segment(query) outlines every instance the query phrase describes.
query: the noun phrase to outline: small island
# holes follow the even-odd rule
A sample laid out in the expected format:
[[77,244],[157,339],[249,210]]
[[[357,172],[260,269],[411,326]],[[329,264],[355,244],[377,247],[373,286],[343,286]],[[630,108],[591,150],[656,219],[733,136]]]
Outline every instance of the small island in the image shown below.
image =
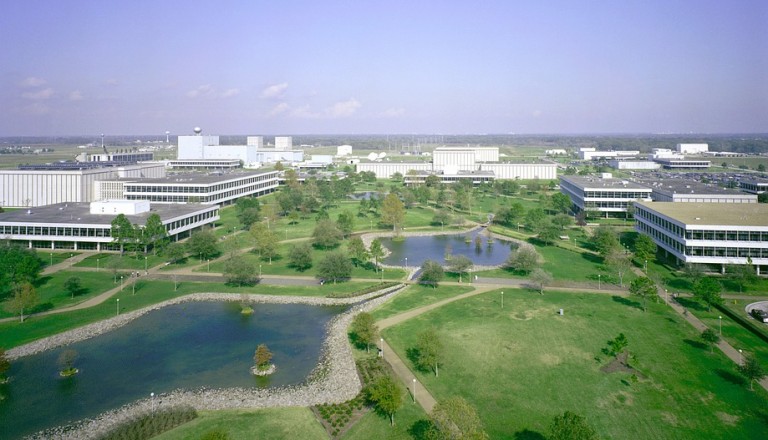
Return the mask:
[[67,378],[75,375],[79,373],[79,369],[73,366],[79,354],[74,350],[68,349],[63,351],[60,355],[58,359],[58,363],[61,369],[59,372],[60,377]]
[[255,365],[250,369],[251,373],[257,376],[266,376],[270,375],[276,371],[276,366],[270,362],[273,356],[273,355],[265,344],[259,344],[255,352],[254,357]]

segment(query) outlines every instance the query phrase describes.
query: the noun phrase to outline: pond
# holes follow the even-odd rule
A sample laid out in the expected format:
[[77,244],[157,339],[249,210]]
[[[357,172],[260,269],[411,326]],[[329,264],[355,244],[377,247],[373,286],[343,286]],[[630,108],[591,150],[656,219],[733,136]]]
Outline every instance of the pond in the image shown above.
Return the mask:
[[[136,400],[182,388],[275,387],[302,383],[317,364],[327,322],[345,308],[289,304],[254,304],[254,315],[242,316],[237,302],[187,302],[153,311],[118,329],[87,340],[14,361],[9,374],[13,381],[0,390],[6,398],[0,402],[0,438],[15,438],[44,429],[92,417]],[[266,378],[256,378],[249,372],[256,346],[261,343],[267,344],[274,355],[273,361],[278,367],[277,372]],[[59,378],[57,360],[66,347],[73,349],[79,354],[75,365],[80,371],[79,375],[66,379]]]
[[444,263],[446,254],[467,256],[475,265],[484,266],[493,266],[503,264],[511,252],[517,245],[512,242],[493,239],[490,243],[483,227],[470,232],[457,234],[407,237],[403,240],[398,241],[391,238],[381,238],[382,244],[392,252],[382,262],[394,266],[404,266],[406,256],[409,268],[419,266],[428,259]]

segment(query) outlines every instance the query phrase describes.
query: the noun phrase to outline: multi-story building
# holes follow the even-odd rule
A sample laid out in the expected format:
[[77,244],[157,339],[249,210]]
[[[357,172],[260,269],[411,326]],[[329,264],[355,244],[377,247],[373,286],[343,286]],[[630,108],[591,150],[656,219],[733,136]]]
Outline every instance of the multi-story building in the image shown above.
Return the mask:
[[119,250],[119,244],[115,243],[111,233],[111,223],[118,214],[123,213],[132,224],[144,226],[149,215],[155,213],[159,215],[169,238],[176,240],[186,237],[192,231],[219,220],[219,207],[195,204],[183,205],[157,205],[139,201],[118,200],[114,201],[83,203],[64,203],[0,213],[0,235],[6,240],[19,243],[26,247],[39,249],[106,250]]
[[636,179],[638,183],[646,185],[652,189],[651,197],[653,201],[668,202],[719,203],[757,203],[757,196],[753,194],[746,194],[740,191],[734,189],[724,188],[711,183],[707,184],[696,181],[685,179]]
[[747,178],[740,181],[739,186],[742,191],[747,192],[753,194],[761,194],[768,191],[768,180],[764,179],[751,178]]
[[240,161],[236,159],[180,159],[175,160],[169,160],[165,162],[168,169],[199,169],[230,170],[236,168],[240,168],[242,165]]
[[434,175],[438,177],[441,183],[446,184],[452,184],[461,181],[470,181],[475,186],[485,183],[492,183],[495,177],[492,172],[477,171],[475,172],[462,171],[454,173],[433,172],[420,171],[404,175],[404,182],[406,186],[410,186],[424,184],[430,175]]
[[156,162],[111,166],[103,166],[96,162],[75,163],[69,162],[57,164],[26,166],[13,170],[0,170],[0,207],[34,207],[59,203],[76,202],[90,202],[94,200],[94,188],[97,181],[127,178],[161,178],[167,176],[164,164]]
[[685,154],[702,154],[708,152],[708,144],[704,143],[680,143],[675,146],[678,153]]
[[669,255],[675,257],[680,264],[697,264],[713,266],[723,273],[727,265],[740,265],[751,264],[755,266],[758,274],[768,265],[768,204],[748,204],[739,206],[738,209],[723,209],[722,205],[710,203],[682,203],[640,202],[635,204],[636,230],[651,237],[657,245]]
[[560,177],[560,191],[569,196],[576,210],[595,213],[604,213],[605,216],[622,214],[627,217],[630,204],[641,201],[651,201],[651,189],[646,186],[627,180],[612,178],[609,173],[605,177],[565,176]]
[[292,143],[292,136],[275,136],[275,150],[293,150]]
[[711,161],[707,160],[689,159],[660,158],[655,158],[654,161],[660,164],[663,168],[668,169],[703,169],[711,167]]

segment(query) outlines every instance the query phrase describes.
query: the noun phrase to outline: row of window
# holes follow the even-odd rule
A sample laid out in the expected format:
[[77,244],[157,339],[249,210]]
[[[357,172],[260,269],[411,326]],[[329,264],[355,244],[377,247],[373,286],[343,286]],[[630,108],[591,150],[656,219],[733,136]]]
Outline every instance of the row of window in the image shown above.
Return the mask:
[[584,191],[584,198],[593,198],[616,199],[628,199],[632,200],[641,199],[650,199],[651,190],[643,192],[644,191]]
[[689,240],[729,241],[737,241],[768,242],[768,231],[733,231],[711,230],[687,230],[680,226],[668,220],[649,211],[638,209],[636,213],[636,218],[643,219],[666,231],[675,236]]

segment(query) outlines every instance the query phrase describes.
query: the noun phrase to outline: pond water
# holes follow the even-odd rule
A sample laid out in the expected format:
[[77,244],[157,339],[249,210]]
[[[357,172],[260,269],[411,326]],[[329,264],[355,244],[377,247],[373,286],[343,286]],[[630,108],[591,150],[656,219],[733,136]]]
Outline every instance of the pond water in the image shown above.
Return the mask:
[[[238,304],[225,302],[190,302],[155,310],[122,327],[94,338],[14,361],[9,374],[13,381],[0,390],[6,398],[0,402],[0,438],[15,438],[44,429],[95,416],[103,412],[140,399],[181,388],[274,387],[301,383],[317,364],[327,322],[345,308],[302,305],[254,304],[254,315],[242,316]],[[249,373],[256,346],[265,342],[273,353],[277,372],[266,378],[256,378]],[[57,359],[66,348],[74,349],[79,354],[75,364],[81,373],[71,378],[59,378]]]
[[[505,262],[511,252],[517,246],[511,242],[494,239],[490,243],[483,227],[467,233],[444,235],[406,237],[404,240],[398,241],[388,238],[381,238],[382,244],[392,252],[384,260],[385,264],[396,266],[404,266],[406,256],[408,260],[408,267],[414,267],[419,266],[428,259],[444,263],[446,254],[467,256],[475,265],[488,266],[500,265]],[[479,236],[479,243],[475,242]]]

